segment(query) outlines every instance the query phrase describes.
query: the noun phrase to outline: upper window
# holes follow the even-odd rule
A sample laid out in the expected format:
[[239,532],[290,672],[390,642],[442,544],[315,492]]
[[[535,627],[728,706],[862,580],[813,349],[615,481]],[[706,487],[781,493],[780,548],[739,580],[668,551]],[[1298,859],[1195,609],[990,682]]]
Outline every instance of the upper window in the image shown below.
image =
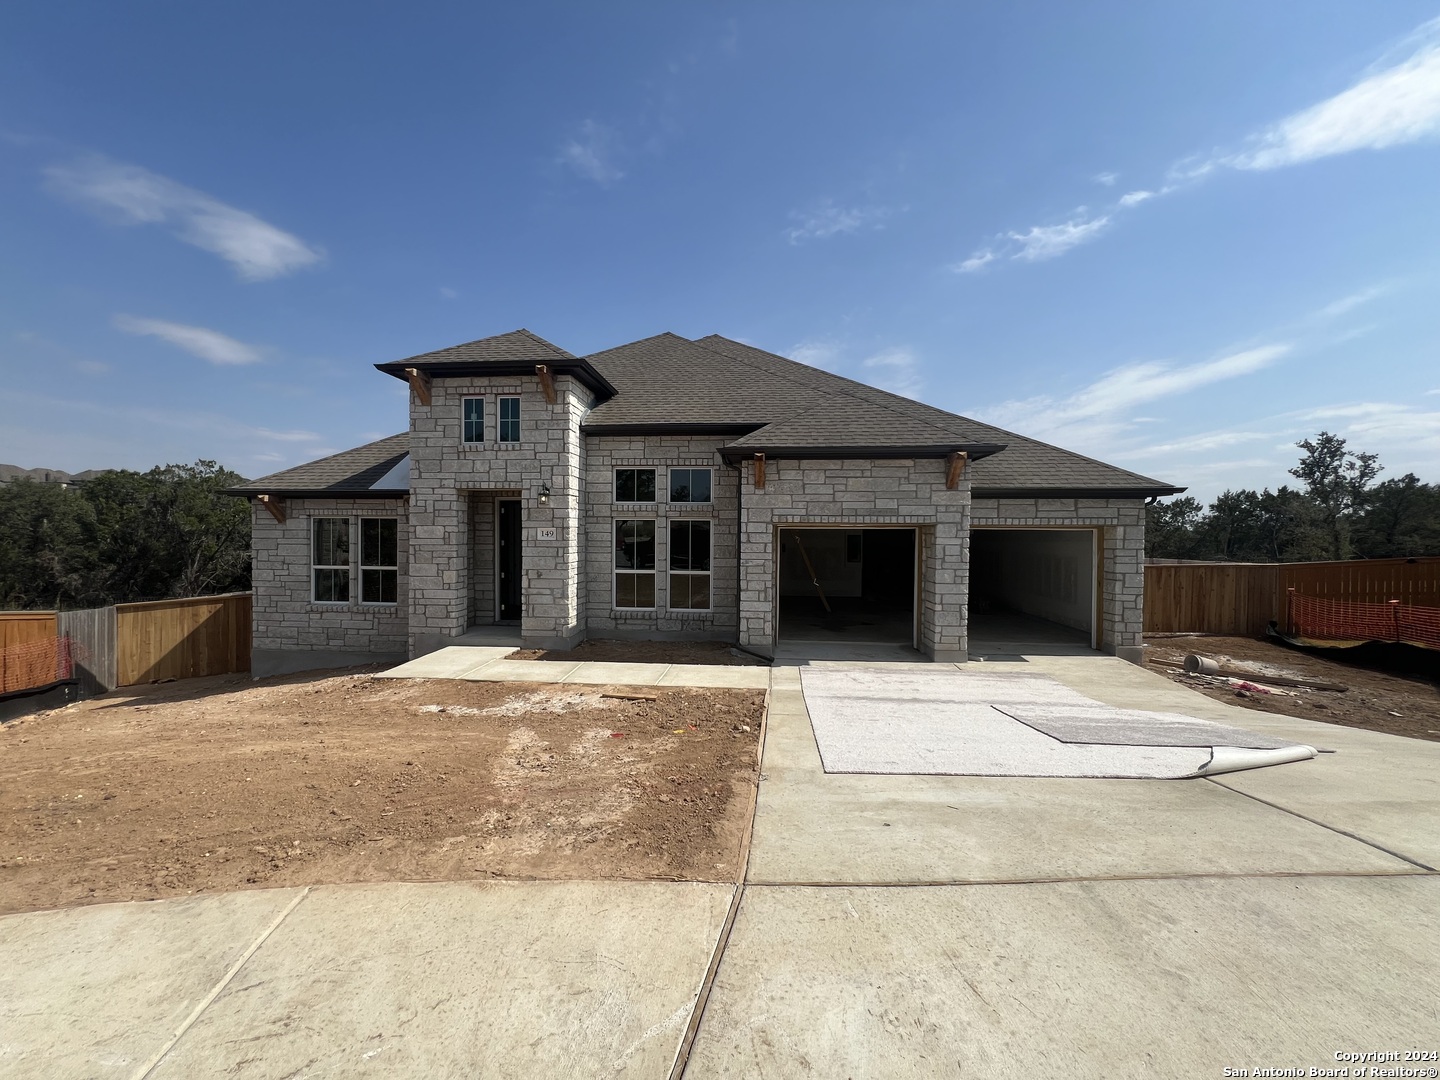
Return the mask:
[[684,519],[670,521],[669,546],[669,608],[674,609],[693,609],[708,610],[711,606],[711,523],[707,520]]
[[398,518],[360,518],[361,557],[360,562],[361,586],[361,603],[397,604],[398,578]]
[[656,469],[618,468],[615,471],[615,502],[656,502]]
[[619,520],[615,522],[615,608],[655,608],[656,521],[652,520]]
[[499,402],[499,441],[503,443],[518,443],[520,439],[520,411],[521,399],[517,397],[500,397]]
[[481,443],[485,441],[484,399],[479,397],[468,397],[463,399],[462,406],[462,441],[467,444],[476,443]]
[[669,501],[673,503],[711,503],[712,468],[670,468],[669,473]]
[[318,517],[312,519],[312,597],[314,601],[328,603],[347,603],[350,598],[350,519],[341,517]]

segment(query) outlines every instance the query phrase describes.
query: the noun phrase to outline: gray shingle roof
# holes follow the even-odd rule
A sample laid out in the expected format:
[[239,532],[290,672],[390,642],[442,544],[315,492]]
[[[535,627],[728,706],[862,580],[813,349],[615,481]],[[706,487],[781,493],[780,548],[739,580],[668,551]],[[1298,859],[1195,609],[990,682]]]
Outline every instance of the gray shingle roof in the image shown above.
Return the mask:
[[427,366],[443,364],[503,363],[517,361],[535,363],[543,363],[560,359],[575,360],[579,358],[524,328],[517,330],[413,356],[384,366],[388,367]]
[[270,475],[230,489],[230,494],[241,495],[273,494],[351,497],[391,497],[408,494],[408,489],[377,489],[372,487],[409,455],[409,436],[406,432]]

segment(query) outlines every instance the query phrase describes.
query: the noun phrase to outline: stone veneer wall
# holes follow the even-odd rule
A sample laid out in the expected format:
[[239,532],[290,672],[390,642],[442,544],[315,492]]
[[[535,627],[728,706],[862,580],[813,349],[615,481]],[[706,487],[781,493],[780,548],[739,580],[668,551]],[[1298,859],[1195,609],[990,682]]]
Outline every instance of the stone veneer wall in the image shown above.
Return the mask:
[[[255,677],[309,669],[400,659],[407,654],[407,569],[409,550],[406,501],[402,499],[291,499],[284,502],[286,521],[279,524],[259,502],[252,499],[252,574],[253,608],[252,671]],[[364,517],[398,517],[398,603],[392,606],[360,603],[358,519]],[[311,520],[321,517],[348,517],[351,521],[351,600],[345,604],[313,603],[311,580]]]
[[971,504],[973,526],[1035,527],[1040,526],[1095,527],[1102,529],[1101,649],[1138,661],[1143,637],[1144,556],[1144,503],[1138,499],[1000,499],[976,497]]
[[[588,587],[585,593],[588,635],[734,640],[738,625],[736,545],[738,470],[724,463],[717,450],[727,440],[718,437],[656,436],[587,436],[585,538]],[[668,521],[678,518],[703,518],[711,521],[711,611],[672,610],[668,609]],[[657,523],[656,580],[656,610],[617,609],[613,606],[614,520],[654,518]],[[713,470],[711,504],[670,504],[668,500],[668,467],[708,467]],[[619,467],[655,468],[657,472],[657,501],[653,503],[615,503],[612,469]]]
[[[557,403],[547,403],[537,376],[493,377],[435,377],[430,407],[411,394],[411,537],[409,645],[412,656],[434,650],[466,630],[472,609],[472,491],[517,490],[522,503],[523,601],[521,631],[525,643],[542,647],[568,647],[582,636],[583,567],[580,553],[585,447],[578,427],[591,402],[590,392],[568,375],[555,378]],[[486,442],[472,446],[461,442],[461,398],[471,396],[485,397]],[[498,397],[521,397],[521,440],[517,443],[498,443]],[[539,540],[541,528],[555,528],[555,540]],[[546,504],[538,500],[542,484],[552,489]]]
[[920,651],[939,660],[965,659],[968,578],[970,490],[967,478],[954,491],[945,488],[946,461],[933,459],[897,460],[827,460],[823,461],[772,460],[766,463],[766,486],[755,490],[753,461],[743,462],[741,483],[743,544],[740,587],[740,644],[759,649],[774,649],[776,639],[774,527],[789,524],[830,524],[856,526],[892,524],[915,525],[920,531],[921,571]]

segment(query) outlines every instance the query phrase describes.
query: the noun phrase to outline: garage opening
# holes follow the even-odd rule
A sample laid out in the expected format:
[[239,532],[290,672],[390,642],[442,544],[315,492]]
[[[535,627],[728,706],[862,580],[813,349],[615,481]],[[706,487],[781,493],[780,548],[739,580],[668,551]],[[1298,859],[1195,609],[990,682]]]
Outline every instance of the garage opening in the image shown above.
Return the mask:
[[917,532],[915,528],[782,528],[778,529],[779,638],[788,642],[829,642],[915,644]]
[[975,528],[971,533],[968,637],[972,651],[988,649],[1007,651],[1022,647],[1098,648],[1095,635],[1098,592],[1096,586],[1096,534],[1094,529],[1027,529]]

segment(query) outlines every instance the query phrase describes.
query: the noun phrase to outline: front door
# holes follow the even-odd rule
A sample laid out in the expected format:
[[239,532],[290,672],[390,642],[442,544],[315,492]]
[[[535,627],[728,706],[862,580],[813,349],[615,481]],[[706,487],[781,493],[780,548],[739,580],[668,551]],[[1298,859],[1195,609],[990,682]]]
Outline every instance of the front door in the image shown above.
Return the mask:
[[519,500],[498,500],[498,547],[497,560],[499,575],[498,587],[499,605],[499,620],[504,621],[518,621],[521,617],[521,504]]

